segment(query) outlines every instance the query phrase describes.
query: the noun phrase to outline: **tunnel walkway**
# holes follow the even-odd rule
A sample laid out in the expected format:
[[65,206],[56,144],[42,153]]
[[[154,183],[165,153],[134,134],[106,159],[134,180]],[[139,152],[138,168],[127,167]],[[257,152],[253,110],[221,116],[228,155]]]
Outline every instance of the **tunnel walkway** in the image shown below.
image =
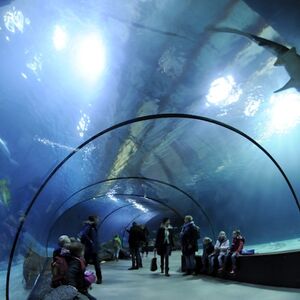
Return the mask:
[[132,271],[127,270],[131,263],[131,260],[121,260],[118,262],[109,262],[102,264],[103,284],[94,286],[91,292],[98,300],[133,300],[137,299],[150,300],[156,299],[173,300],[186,300],[203,299],[218,300],[216,299],[231,300],[235,299],[252,300],[262,299],[267,300],[299,300],[299,290],[295,289],[279,288],[236,283],[206,276],[182,276],[182,273],[178,272],[180,264],[180,252],[173,252],[170,261],[170,277],[166,277],[158,272],[150,272],[150,263],[152,256],[151,252],[148,258],[143,259],[144,268]]

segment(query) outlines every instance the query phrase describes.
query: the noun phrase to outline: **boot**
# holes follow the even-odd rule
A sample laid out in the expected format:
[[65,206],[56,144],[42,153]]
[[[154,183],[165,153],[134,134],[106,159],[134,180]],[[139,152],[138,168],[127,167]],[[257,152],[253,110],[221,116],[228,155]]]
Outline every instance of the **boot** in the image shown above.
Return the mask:
[[185,273],[184,272],[183,276],[191,275],[192,274],[192,270],[191,269],[187,269]]

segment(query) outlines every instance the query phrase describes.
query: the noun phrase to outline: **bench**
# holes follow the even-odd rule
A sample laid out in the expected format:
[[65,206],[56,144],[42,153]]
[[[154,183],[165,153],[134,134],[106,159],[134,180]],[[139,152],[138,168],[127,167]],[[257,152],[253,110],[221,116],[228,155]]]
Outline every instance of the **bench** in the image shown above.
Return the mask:
[[[236,274],[232,276],[227,273],[217,274],[215,275],[227,279],[249,283],[292,288],[300,288],[300,251],[285,251],[281,252],[263,254],[241,255],[237,261],[237,269]],[[196,255],[196,273],[201,274],[202,263],[200,255]],[[185,263],[182,255],[181,264],[181,270],[185,272]]]

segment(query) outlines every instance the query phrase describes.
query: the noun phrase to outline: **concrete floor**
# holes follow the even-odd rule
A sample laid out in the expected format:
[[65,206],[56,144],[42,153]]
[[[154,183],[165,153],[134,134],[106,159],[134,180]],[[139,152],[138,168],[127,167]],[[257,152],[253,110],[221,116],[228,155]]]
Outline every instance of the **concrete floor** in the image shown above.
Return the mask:
[[90,293],[95,296],[99,300],[133,300],[137,299],[148,300],[159,299],[170,300],[193,300],[200,299],[215,300],[219,299],[226,300],[232,300],[236,299],[243,300],[296,300],[300,300],[300,289],[289,289],[236,283],[206,276],[184,276],[178,271],[180,264],[180,252],[173,252],[170,261],[170,277],[166,277],[158,272],[150,272],[150,263],[152,256],[152,252],[149,257],[143,259],[144,268],[132,271],[126,270],[131,266],[131,261],[120,260],[119,262],[110,262],[102,264],[103,281],[102,285],[94,285]]

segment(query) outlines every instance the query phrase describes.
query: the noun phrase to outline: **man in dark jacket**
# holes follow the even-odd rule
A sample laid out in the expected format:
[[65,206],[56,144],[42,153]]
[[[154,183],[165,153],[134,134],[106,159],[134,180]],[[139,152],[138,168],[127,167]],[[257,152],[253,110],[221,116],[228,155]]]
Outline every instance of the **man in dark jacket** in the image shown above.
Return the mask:
[[88,265],[91,261],[95,268],[97,279],[96,283],[101,285],[102,281],[102,275],[99,258],[98,257],[98,252],[99,248],[98,241],[98,233],[97,228],[99,221],[98,217],[96,216],[89,216],[87,221],[84,222],[84,226],[79,235],[80,237],[81,243],[83,243],[85,247],[85,256],[84,256],[87,263]]
[[195,269],[195,252],[198,251],[198,240],[200,236],[199,231],[199,227],[195,225],[193,221],[193,217],[189,215],[187,215],[184,219],[184,223],[180,236],[181,236],[181,240],[182,252],[185,259],[186,269],[186,273],[183,275],[189,275],[193,273]]
[[142,267],[142,261],[140,253],[140,250],[141,242],[144,241],[144,235],[142,229],[135,223],[137,222],[133,222],[131,227],[129,231],[128,230],[129,236],[128,241],[131,255],[132,259],[132,266],[128,269],[130,270],[139,269],[139,267]]

